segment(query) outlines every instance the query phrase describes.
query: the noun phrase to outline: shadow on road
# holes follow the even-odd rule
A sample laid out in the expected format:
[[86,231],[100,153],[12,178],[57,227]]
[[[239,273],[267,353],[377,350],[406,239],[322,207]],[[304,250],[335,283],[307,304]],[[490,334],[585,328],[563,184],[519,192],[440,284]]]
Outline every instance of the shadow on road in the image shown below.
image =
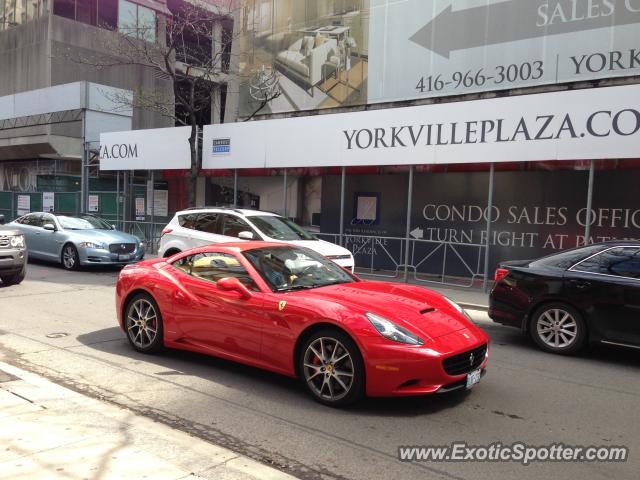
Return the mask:
[[115,285],[122,266],[112,266],[100,265],[81,267],[77,270],[73,271],[69,271],[63,268],[61,264],[58,264],[30,258],[27,267],[27,272],[26,281],[38,281],[56,284],[66,284],[88,286],[101,285]]
[[144,370],[159,381],[175,383],[184,387],[178,377],[196,377],[270,401],[277,402],[312,411],[339,414],[343,412],[347,414],[359,413],[370,416],[382,415],[387,416],[408,417],[434,414],[447,409],[454,408],[464,401],[467,396],[466,392],[405,398],[368,398],[346,409],[340,410],[328,408],[313,401],[298,380],[267,371],[211,356],[182,350],[166,349],[157,354],[149,355],[139,353],[129,345],[124,334],[118,326],[77,336],[77,340],[88,347],[114,355],[118,355],[132,360],[132,370],[140,373],[133,364],[146,363]]

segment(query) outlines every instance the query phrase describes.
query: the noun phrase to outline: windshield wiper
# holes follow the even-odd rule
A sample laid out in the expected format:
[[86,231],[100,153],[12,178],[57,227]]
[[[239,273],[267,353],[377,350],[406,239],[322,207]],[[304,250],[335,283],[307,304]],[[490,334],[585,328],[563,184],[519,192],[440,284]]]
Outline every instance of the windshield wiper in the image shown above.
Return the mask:
[[325,285],[298,285],[296,286],[291,286],[278,288],[277,287],[276,292],[285,292],[299,290],[303,290],[317,288]]

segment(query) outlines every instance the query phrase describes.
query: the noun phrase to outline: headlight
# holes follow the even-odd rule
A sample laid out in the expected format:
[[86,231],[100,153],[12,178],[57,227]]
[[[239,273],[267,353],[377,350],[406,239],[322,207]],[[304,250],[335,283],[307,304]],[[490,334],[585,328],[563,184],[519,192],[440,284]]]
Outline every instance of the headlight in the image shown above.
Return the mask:
[[16,235],[12,237],[11,238],[10,243],[12,247],[17,248],[25,248],[24,237],[23,235]]
[[104,244],[97,243],[93,242],[81,242],[78,247],[85,248],[102,249],[106,248]]
[[468,320],[472,321],[470,315],[466,312],[467,311],[463,308],[458,304],[447,297],[445,295],[444,299],[459,312],[465,316]]
[[418,336],[404,328],[378,315],[367,312],[366,316],[379,333],[384,337],[388,339],[396,342],[414,345],[423,345],[424,341]]

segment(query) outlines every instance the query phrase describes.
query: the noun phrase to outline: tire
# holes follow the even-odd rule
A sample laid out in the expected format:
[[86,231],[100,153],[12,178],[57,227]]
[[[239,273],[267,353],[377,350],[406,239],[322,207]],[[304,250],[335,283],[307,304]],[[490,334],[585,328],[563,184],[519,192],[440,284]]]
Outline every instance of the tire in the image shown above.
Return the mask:
[[543,305],[535,311],[532,317],[529,331],[534,342],[543,350],[552,353],[568,355],[575,354],[584,347],[587,339],[587,330],[582,316],[575,308],[560,302],[556,302]]
[[181,251],[176,249],[172,249],[167,251],[163,254],[163,258],[168,258],[176,254],[181,253]]
[[[314,399],[322,404],[334,407],[341,407],[355,403],[364,396],[365,373],[364,364],[358,347],[350,337],[341,331],[330,329],[324,329],[315,333],[305,341],[299,355],[298,362],[298,370],[301,380]],[[324,355],[324,359],[319,357]]]
[[2,281],[6,286],[19,284],[24,280],[26,273],[26,269],[24,268],[19,272],[11,275],[5,276],[1,276],[0,278]]
[[134,349],[142,353],[153,353],[159,351],[163,345],[163,325],[162,316],[159,308],[152,296],[146,293],[139,293],[128,301],[124,311],[124,321],[125,331],[129,342]]
[[65,269],[70,271],[79,269],[80,263],[78,252],[75,246],[70,243],[66,243],[63,248],[61,255],[61,261],[62,265]]

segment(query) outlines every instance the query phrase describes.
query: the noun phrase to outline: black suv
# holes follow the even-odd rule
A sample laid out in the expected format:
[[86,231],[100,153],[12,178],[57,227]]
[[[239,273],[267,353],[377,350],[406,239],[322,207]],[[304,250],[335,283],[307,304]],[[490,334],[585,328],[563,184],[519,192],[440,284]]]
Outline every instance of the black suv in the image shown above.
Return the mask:
[[27,253],[25,239],[21,231],[15,228],[4,225],[4,215],[0,215],[0,279],[4,285],[10,285],[19,284],[24,278],[26,273]]

